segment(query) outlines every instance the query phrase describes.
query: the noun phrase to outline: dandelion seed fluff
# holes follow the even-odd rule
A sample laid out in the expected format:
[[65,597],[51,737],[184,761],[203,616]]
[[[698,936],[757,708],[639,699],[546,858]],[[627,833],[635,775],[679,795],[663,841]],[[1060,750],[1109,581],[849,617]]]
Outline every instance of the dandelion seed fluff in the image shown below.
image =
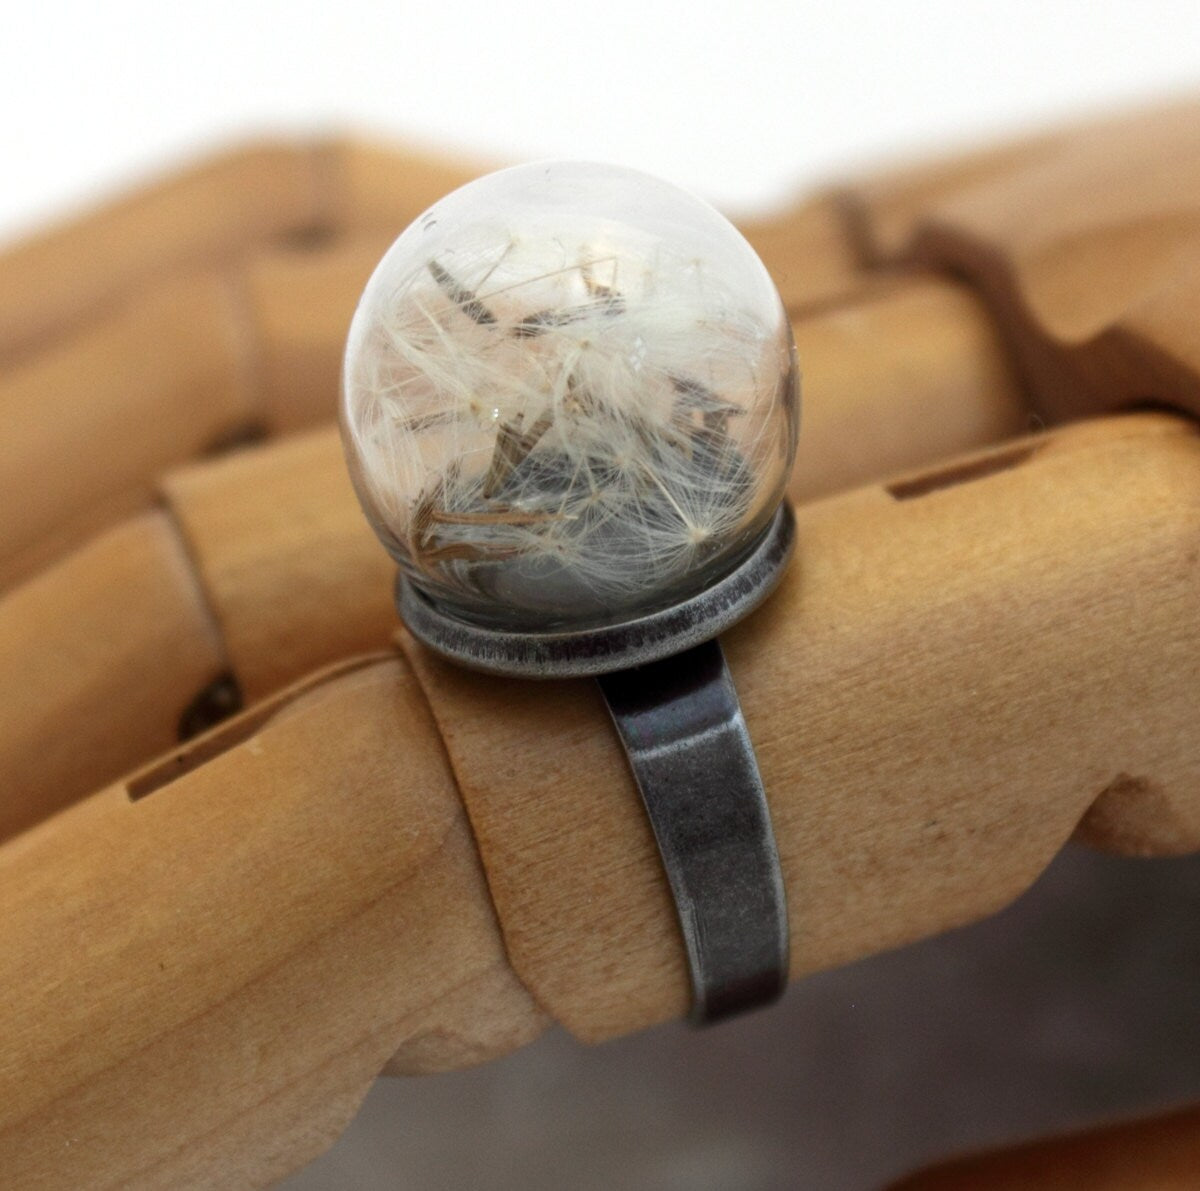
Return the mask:
[[625,620],[686,598],[734,568],[756,543],[780,501],[793,458],[798,418],[797,372],[788,321],[770,276],[742,236],[709,205],[664,182],[628,169],[560,161],[506,169],[464,186],[433,206],[400,236],[372,275],[353,320],[344,364],[342,428],[354,483],[372,525],[408,578],[439,605],[475,621],[517,629],[577,628]]

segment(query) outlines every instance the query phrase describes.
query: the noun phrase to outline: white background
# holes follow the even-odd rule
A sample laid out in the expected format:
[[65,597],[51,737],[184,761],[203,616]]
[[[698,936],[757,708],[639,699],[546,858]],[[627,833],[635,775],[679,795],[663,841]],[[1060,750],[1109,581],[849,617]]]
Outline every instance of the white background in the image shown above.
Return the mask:
[[180,4],[164,0],[0,1],[0,150],[0,240],[213,146],[258,132],[301,132],[343,127],[467,151],[498,163],[555,154],[607,159],[642,167],[697,190],[735,212],[769,204],[801,185],[874,159],[1025,127],[1030,123],[1200,87],[1200,1],[1160,0],[1106,4],[1097,0],[1008,0],[1004,3],[824,0],[823,4],[750,0],[682,5],[640,0],[494,0],[490,3],[369,3],[363,0]]

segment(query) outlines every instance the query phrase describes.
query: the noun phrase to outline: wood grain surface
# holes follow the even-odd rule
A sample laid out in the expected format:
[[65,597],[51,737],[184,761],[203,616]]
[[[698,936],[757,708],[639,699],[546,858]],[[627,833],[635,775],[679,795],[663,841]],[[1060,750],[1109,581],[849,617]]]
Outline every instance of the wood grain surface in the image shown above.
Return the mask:
[[7,971],[24,975],[8,983],[0,1080],[0,1173],[12,1188],[221,1188],[265,1186],[325,1148],[344,1127],[381,1067],[417,1073],[478,1062],[528,1041],[545,1021],[509,970],[467,823],[424,697],[401,661],[393,657],[288,697],[248,740],[234,731],[224,752],[209,740],[210,761],[161,786],[160,773],[133,780],[134,802],[123,785],[111,787],[0,849],[0,949]]

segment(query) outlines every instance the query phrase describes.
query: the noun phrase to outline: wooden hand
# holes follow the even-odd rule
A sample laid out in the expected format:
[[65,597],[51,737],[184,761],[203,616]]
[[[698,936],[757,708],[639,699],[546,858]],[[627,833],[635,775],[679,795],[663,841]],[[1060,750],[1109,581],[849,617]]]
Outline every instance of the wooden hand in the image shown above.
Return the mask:
[[[14,254],[36,299],[8,330],[0,404],[16,433],[0,526],[11,591],[0,603],[0,662],[8,674],[0,751],[11,785],[0,857],[3,951],[15,973],[1,1107],[0,1152],[17,1185],[244,1185],[268,1182],[328,1144],[389,1055],[396,1070],[429,1070],[481,1060],[523,1043],[553,1017],[584,1038],[608,1037],[681,1013],[687,986],[666,888],[621,755],[590,684],[502,685],[449,671],[402,637],[402,656],[345,661],[386,644],[393,627],[386,564],[352,502],[333,431],[321,430],[176,469],[206,444],[317,426],[330,415],[344,319],[402,193],[386,157],[342,151],[303,179],[348,178],[338,219],[274,198],[192,240],[196,201],[135,200],[119,210],[129,225],[159,226],[163,254],[103,252],[103,218]],[[726,642],[772,803],[793,908],[795,975],[989,914],[1026,888],[1070,835],[1141,854],[1200,847],[1190,700],[1200,662],[1193,636],[1198,441],[1189,422],[1161,415],[1111,418],[1012,441],[1028,424],[1152,399],[1195,410],[1194,345],[1185,319],[1137,319],[1187,288],[1200,195],[1176,184],[1125,185],[1125,205],[1036,220],[1031,215],[1122,173],[1097,146],[1142,144],[1158,116],[1141,129],[1085,130],[953,167],[864,186],[748,229],[781,282],[806,364],[807,424],[792,493],[801,500],[799,558],[780,593]],[[89,798],[87,791],[169,748],[183,720],[234,689],[251,709]],[[1040,317],[1104,275],[1084,328]],[[56,289],[55,260],[107,265]],[[1200,161],[1171,114],[1170,160]],[[976,292],[937,273],[945,263],[967,271]],[[1029,218],[996,217],[1018,194]],[[1122,269],[1103,248],[1120,227]]]

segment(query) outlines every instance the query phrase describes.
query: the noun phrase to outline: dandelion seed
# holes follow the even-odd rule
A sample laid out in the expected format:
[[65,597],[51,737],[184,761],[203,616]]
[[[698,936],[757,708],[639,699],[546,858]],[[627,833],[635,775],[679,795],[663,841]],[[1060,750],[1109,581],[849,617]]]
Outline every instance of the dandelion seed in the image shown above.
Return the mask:
[[505,600],[512,623],[537,627],[611,620],[659,607],[721,575],[762,531],[782,492],[794,448],[796,405],[789,330],[777,294],[753,252],[721,217],[696,199],[629,170],[565,163],[500,172],[457,191],[435,207],[436,219],[398,239],[375,273],[355,316],[345,363],[343,425],[356,486],[373,523],[398,562],[429,595],[486,617],[497,599]]

